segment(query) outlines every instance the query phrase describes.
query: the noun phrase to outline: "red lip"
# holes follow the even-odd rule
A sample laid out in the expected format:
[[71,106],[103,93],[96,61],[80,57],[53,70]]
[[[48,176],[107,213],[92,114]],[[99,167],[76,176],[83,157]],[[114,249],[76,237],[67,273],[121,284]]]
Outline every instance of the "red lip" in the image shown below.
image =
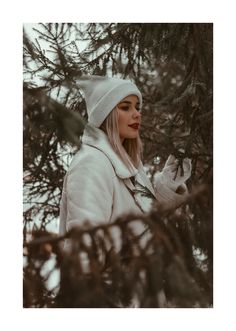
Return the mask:
[[139,129],[140,124],[139,123],[135,123],[131,125],[128,125],[134,129]]

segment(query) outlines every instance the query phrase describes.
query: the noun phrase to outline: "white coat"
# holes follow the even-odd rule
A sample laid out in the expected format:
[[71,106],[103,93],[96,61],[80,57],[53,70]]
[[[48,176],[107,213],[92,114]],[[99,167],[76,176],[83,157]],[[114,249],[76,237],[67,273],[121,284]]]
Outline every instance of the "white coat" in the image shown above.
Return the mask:
[[[82,147],[74,157],[67,173],[65,177],[60,205],[60,234],[64,234],[74,226],[81,226],[86,221],[95,226],[101,224],[112,222],[119,216],[131,213],[142,214],[150,210],[152,202],[159,197],[156,191],[153,187],[145,172],[141,161],[138,168],[128,169],[112,148],[105,133],[101,129],[95,128],[93,134],[86,129],[82,138]],[[151,198],[135,193],[141,187],[145,187]],[[174,192],[168,192],[168,196],[173,200],[179,195]],[[131,177],[135,177],[135,187],[131,179]]]
[[[137,214],[137,219],[131,225],[133,232],[140,236],[140,245],[145,247],[150,237],[150,232],[145,231],[146,229],[143,223],[138,219],[138,215],[142,214],[150,210],[152,202],[160,197],[154,189],[144,170],[141,161],[138,169],[134,168],[130,170],[127,168],[112,148],[105,133],[99,129],[95,129],[96,136],[92,135],[85,130],[82,140],[82,146],[73,159],[65,178],[64,182],[60,207],[60,234],[64,234],[73,227],[83,225],[85,221],[89,221],[93,225],[97,225],[107,223],[112,223],[119,216],[131,213]],[[80,256],[84,273],[90,272],[90,264],[86,254],[80,251]],[[113,229],[114,248],[120,251],[122,243],[117,229]],[[174,192],[163,191],[163,201],[166,201],[167,196],[173,200],[178,195]],[[151,198],[135,193],[141,187],[145,187]],[[65,241],[64,249],[70,252],[70,241]],[[139,304],[134,300],[129,307],[138,307]],[[104,256],[101,251],[99,258],[104,263]],[[134,185],[130,177],[135,177]]]

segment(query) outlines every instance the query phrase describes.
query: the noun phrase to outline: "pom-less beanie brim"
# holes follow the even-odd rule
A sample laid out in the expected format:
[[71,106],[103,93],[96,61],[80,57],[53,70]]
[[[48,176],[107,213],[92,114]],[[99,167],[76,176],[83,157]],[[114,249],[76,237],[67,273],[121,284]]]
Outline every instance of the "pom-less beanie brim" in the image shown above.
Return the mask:
[[92,110],[88,120],[93,126],[98,127],[102,124],[105,119],[120,101],[130,95],[135,95],[139,98],[140,106],[141,108],[141,104],[142,100],[141,94],[133,84],[128,82],[126,83],[125,81],[125,83],[115,87],[111,90],[107,92],[107,94],[102,97]]
[[88,123],[95,127],[100,127],[100,126],[109,114],[116,106],[119,102],[125,98],[130,95],[135,95],[139,98],[140,108],[142,105],[142,96],[135,84],[128,80],[98,76],[92,75],[94,76],[83,76],[78,82],[79,87],[83,90],[85,97],[88,115]]

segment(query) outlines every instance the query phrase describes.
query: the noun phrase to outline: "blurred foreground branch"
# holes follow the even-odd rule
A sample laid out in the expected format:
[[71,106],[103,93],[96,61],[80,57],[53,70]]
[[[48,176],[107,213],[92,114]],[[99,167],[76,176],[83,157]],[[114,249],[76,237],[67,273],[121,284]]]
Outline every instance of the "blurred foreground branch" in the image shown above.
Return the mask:
[[[203,249],[199,257],[199,251],[191,245],[198,240],[193,237],[193,229],[196,225],[189,215],[189,210],[191,203],[204,205],[211,189],[210,184],[195,190],[178,210],[157,212],[154,207],[152,213],[137,217],[137,215],[128,215],[118,219],[114,223],[91,227],[88,222],[82,227],[73,229],[63,236],[38,231],[34,233],[31,241],[24,243],[25,262],[24,267],[24,307],[111,307],[208,307],[212,306],[212,257],[205,255]],[[212,227],[211,218],[207,218],[205,223]],[[144,230],[141,234],[136,232],[137,227]]]

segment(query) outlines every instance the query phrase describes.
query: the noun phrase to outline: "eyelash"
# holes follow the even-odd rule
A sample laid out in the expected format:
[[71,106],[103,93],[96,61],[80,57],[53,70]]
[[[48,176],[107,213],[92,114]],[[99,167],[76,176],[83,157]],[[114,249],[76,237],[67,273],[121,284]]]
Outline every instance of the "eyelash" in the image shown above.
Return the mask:
[[[126,111],[128,111],[130,107],[128,106],[121,106],[120,109]],[[141,108],[136,108],[136,110],[140,112],[141,110]]]

